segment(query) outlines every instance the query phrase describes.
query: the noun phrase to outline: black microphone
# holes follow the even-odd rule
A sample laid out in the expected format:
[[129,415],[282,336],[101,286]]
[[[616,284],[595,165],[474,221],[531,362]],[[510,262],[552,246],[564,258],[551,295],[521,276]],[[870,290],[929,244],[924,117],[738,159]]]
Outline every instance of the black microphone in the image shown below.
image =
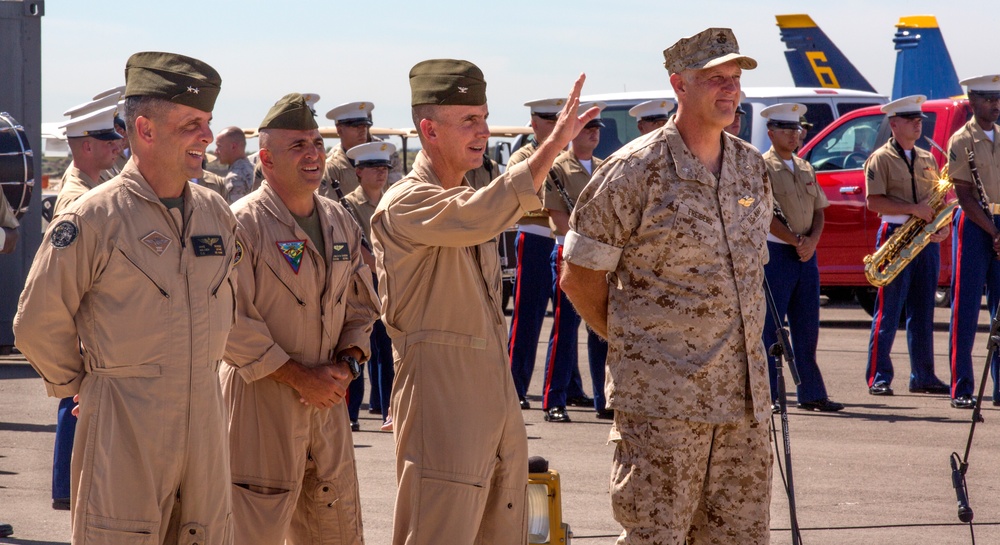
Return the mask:
[[968,523],[972,521],[974,516],[973,509],[969,506],[965,484],[964,473],[959,467],[957,460],[957,454],[953,454],[950,461],[952,469],[952,479],[956,494],[958,507],[958,517],[961,522]]

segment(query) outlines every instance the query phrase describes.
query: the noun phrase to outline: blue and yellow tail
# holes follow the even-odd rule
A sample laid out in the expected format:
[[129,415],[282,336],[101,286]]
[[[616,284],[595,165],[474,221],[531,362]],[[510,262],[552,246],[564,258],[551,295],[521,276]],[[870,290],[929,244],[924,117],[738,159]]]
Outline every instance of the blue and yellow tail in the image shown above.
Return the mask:
[[931,15],[903,16],[896,25],[896,30],[893,40],[897,53],[892,93],[892,100],[906,96],[917,94],[925,94],[929,99],[958,97],[964,93],[935,16]]
[[807,14],[791,14],[789,15],[776,15],[777,23],[780,29],[781,39],[788,49],[784,53],[796,87],[818,87],[851,89],[872,92],[876,92],[872,86]]

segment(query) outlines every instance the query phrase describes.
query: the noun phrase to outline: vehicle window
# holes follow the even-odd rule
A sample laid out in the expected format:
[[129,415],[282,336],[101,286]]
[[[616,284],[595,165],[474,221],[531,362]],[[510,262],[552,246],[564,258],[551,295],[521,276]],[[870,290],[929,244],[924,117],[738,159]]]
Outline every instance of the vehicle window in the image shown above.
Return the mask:
[[813,125],[807,132],[804,142],[808,142],[820,132],[833,122],[834,118],[832,109],[827,103],[806,103],[807,109],[805,116],[807,121]]
[[843,124],[827,135],[810,150],[807,159],[817,171],[822,171],[852,169],[860,169],[877,144],[876,140],[883,115],[870,115],[851,120]]
[[878,105],[882,104],[878,102],[841,102],[837,104],[837,108],[839,116],[842,116],[850,112],[861,108]]
[[605,125],[600,131],[601,135],[599,144],[593,154],[604,160],[626,143],[640,136],[635,118],[631,117],[628,113],[630,106],[609,106],[602,111],[601,118]]

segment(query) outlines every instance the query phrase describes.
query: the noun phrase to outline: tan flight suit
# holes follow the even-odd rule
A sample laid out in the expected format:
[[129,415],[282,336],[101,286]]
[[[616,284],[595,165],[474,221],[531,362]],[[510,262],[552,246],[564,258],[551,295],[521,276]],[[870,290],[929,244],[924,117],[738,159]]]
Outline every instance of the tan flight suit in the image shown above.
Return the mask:
[[[267,377],[291,358],[308,367],[330,364],[342,350],[357,346],[368,358],[370,329],[380,310],[369,270],[360,259],[360,230],[344,208],[326,198],[314,196],[326,246],[320,253],[267,181],[262,187],[232,206],[238,222],[237,234],[243,248],[238,291],[238,318],[227,345],[225,360],[219,375],[229,413],[229,435],[232,473],[234,543],[247,544],[311,544],[363,544],[361,512],[350,424],[345,402],[326,409],[303,405],[295,389]],[[294,250],[281,251],[279,243],[305,241],[297,272],[287,258],[296,255]],[[248,486],[278,489],[268,495],[249,490]]]
[[121,175],[85,194],[52,221],[31,267],[13,324],[17,346],[43,378],[50,397],[64,398],[80,394],[80,412],[72,460],[73,544],[231,544],[228,447],[218,370],[235,312],[235,221],[224,201],[208,190],[185,183],[183,209],[166,209],[130,160]]
[[465,185],[444,190],[422,154],[407,177],[390,187],[378,205],[372,223],[379,288],[383,303],[383,321],[392,340],[396,373],[391,400],[395,433],[398,489],[394,517],[393,544],[525,544],[526,536],[527,443],[525,429],[506,356],[507,336],[505,319],[500,304],[500,273],[496,237],[526,211],[541,208],[527,164],[515,166],[479,192]]
[[[359,186],[359,181],[354,166],[339,141],[331,149],[327,156],[324,179],[318,190],[319,194],[334,200],[339,200],[331,182],[337,180],[340,184],[340,190],[346,196]],[[391,163],[386,184],[390,186],[400,180],[403,176],[399,153],[391,155]],[[380,139],[372,136],[368,142],[383,141]]]
[[104,182],[104,180],[94,181],[90,176],[78,169],[72,162],[65,172],[62,178],[63,181],[59,190],[53,210],[53,217],[57,215],[84,194]]
[[716,179],[685,146],[672,119],[664,127],[632,141],[609,158],[580,197],[571,219],[564,255],[569,263],[612,274],[608,305],[607,404],[616,411],[610,440],[617,442],[611,479],[611,502],[615,518],[625,530],[617,543],[665,545],[691,543],[768,543],[771,459],[767,421],[770,405],[767,364],[761,337],[764,323],[763,266],[767,259],[766,239],[772,215],[772,198],[763,159],[747,142],[724,136],[721,177]]
[[19,227],[19,223],[13,210],[10,206],[6,198],[0,195],[0,227],[11,229],[16,229]]

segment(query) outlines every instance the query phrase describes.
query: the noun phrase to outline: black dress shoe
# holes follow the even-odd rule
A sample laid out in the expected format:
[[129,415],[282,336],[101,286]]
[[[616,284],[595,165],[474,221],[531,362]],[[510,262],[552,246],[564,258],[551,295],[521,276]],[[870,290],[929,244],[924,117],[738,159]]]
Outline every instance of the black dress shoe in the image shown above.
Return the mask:
[[369,414],[376,414],[381,415],[381,408],[379,407],[371,407],[367,410]]
[[614,409],[603,409],[601,410],[597,410],[597,418],[607,420],[614,420]]
[[893,392],[892,388],[885,382],[877,382],[872,385],[869,389],[870,395],[879,396],[892,396]]
[[594,407],[594,399],[585,395],[581,396],[576,396],[567,398],[567,405],[571,406],[582,407]]
[[0,524],[0,538],[5,538],[14,534],[12,525],[8,524]]
[[360,426],[359,421],[355,420],[352,420],[350,424],[351,430],[352,432],[356,432],[360,431]]
[[798,403],[797,407],[801,409],[822,412],[836,412],[842,410],[845,406],[841,403],[831,401],[829,398],[824,398],[819,400],[807,402]]
[[548,422],[570,422],[571,420],[566,412],[565,407],[552,407],[545,411],[544,419]]
[[521,409],[523,410],[527,410],[531,408],[529,401],[524,397],[520,397],[519,400],[519,404]]
[[52,500],[52,509],[57,510],[62,510],[66,511],[70,510],[70,498],[59,498]]
[[950,386],[940,381],[938,383],[925,386],[909,386],[909,392],[914,393],[939,394],[950,394]]
[[771,403],[771,410],[772,414],[780,414],[781,410],[781,408],[779,402],[775,401]]
[[964,409],[973,409],[975,405],[975,399],[970,396],[960,396],[955,398],[951,399],[951,405],[953,408]]

